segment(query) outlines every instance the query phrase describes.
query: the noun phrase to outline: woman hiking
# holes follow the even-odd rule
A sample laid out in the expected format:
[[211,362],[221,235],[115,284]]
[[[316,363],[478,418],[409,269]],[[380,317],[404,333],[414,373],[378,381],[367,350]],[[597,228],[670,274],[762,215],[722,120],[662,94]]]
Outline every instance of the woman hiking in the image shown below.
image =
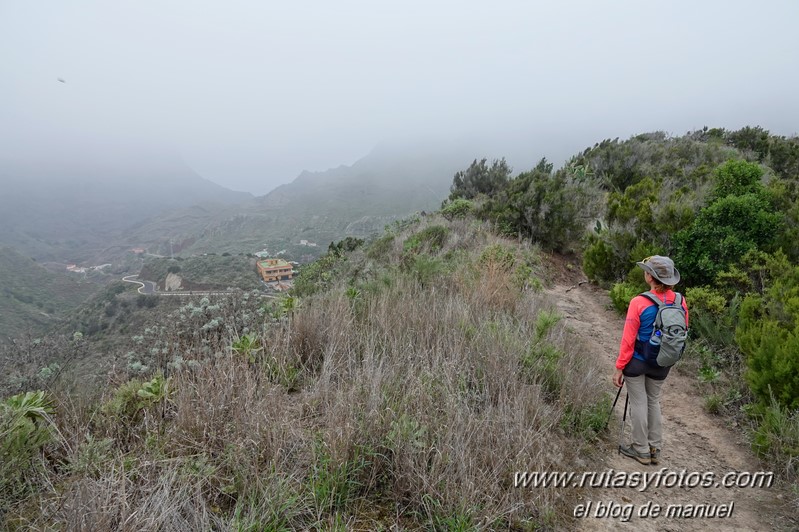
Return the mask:
[[[662,385],[671,368],[659,366],[656,361],[646,357],[649,343],[654,331],[658,307],[650,297],[642,294],[633,298],[629,305],[613,379],[614,386],[621,387],[626,381],[632,429],[632,442],[627,446],[620,446],[620,452],[642,464],[658,464],[662,443],[661,408],[660,402]],[[672,289],[680,280],[680,275],[671,258],[655,255],[636,264],[644,270],[644,279],[650,287],[650,291],[659,301],[672,306],[678,298],[685,313],[686,328],[688,323],[688,310],[684,299]]]

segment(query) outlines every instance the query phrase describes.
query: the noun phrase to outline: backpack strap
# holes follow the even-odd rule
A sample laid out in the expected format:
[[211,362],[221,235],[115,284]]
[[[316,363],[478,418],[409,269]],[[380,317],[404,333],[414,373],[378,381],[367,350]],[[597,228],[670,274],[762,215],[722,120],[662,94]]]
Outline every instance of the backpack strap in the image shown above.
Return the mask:
[[[651,291],[646,291],[639,294],[652,302],[657,307],[657,312],[653,326],[653,333],[661,328],[660,317],[660,312],[662,308],[666,307],[666,303],[662,301]],[[644,357],[650,364],[653,359],[653,355],[650,354],[650,348],[648,340],[639,340],[637,335],[634,346],[634,350]]]
[[665,305],[665,302],[660,300],[655,294],[650,291],[647,291],[640,294],[638,294],[645,297],[648,299],[653,302],[656,306],[661,307],[659,306]]

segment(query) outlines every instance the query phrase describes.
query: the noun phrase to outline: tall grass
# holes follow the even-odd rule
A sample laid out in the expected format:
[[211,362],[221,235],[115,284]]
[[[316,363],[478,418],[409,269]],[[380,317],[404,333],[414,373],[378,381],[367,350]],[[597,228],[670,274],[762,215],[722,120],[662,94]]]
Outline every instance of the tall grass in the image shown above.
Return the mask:
[[37,495],[17,502],[6,519],[11,525],[89,530],[209,530],[380,529],[394,525],[404,529],[539,529],[555,526],[571,507],[567,498],[553,489],[514,488],[514,472],[528,470],[572,470],[582,462],[602,424],[605,400],[597,373],[549,303],[532,291],[521,291],[512,267],[479,260],[486,245],[509,245],[466,220],[455,220],[442,243],[424,256],[446,267],[422,280],[411,266],[400,266],[404,239],[397,237],[379,269],[364,251],[349,260],[360,273],[353,283],[303,300],[290,313],[266,312],[258,330],[248,329],[247,344],[259,347],[244,351],[234,312],[220,321],[220,332],[205,331],[213,337],[184,334],[180,350],[183,363],[172,370],[155,395],[152,382],[141,380],[108,390],[95,408],[84,409],[61,398],[55,418],[67,441],[53,448],[49,476]]

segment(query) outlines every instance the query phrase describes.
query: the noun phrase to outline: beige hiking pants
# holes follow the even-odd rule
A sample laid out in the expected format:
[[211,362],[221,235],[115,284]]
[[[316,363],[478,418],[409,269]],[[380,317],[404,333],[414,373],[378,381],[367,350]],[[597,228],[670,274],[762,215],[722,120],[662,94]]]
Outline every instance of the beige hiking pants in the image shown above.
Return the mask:
[[661,449],[662,443],[661,400],[661,390],[664,380],[656,380],[644,375],[634,377],[625,377],[630,407],[630,419],[632,427],[632,446],[638,453],[649,454],[650,447]]

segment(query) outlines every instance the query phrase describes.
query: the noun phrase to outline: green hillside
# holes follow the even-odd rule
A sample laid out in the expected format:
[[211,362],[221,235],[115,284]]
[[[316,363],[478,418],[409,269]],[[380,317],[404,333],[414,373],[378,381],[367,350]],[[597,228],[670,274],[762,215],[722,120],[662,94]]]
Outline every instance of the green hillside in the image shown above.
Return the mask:
[[20,254],[12,248],[0,248],[0,283],[3,295],[0,299],[0,337],[2,341],[29,333],[38,334],[61,321],[99,289],[98,285],[81,280],[81,275],[67,272],[61,273],[50,272],[31,259]]
[[501,165],[474,164],[457,175],[446,210],[469,210],[494,224],[502,233],[528,239],[547,249],[578,252],[587,278],[608,289],[615,308],[624,314],[631,299],[647,287],[635,262],[656,254],[671,256],[682,275],[677,289],[685,294],[690,307],[692,343],[685,362],[678,369],[695,375],[706,410],[746,429],[756,453],[795,485],[799,474],[799,248],[799,138],[773,135],[758,126],[733,131],[706,128],[675,137],[660,133],[641,134],[626,140],[605,140],[575,156],[558,171],[544,160],[532,170],[513,176]]
[[165,290],[165,282],[169,274],[180,277],[181,289],[185,291],[196,290],[224,290],[228,288],[236,288],[244,290],[262,289],[262,284],[256,268],[256,259],[249,255],[243,254],[233,255],[226,253],[218,255],[214,253],[210,254],[186,257],[166,258],[148,258],[138,278],[156,282],[159,290]]
[[[21,495],[6,501],[7,519],[24,519],[36,526],[69,522],[66,514],[49,511],[61,497],[70,497],[78,506],[102,496],[117,500],[123,493],[131,510],[146,506],[156,484],[167,477],[171,486],[157,502],[165,508],[180,508],[192,529],[322,529],[343,520],[371,530],[401,520],[410,528],[464,526],[490,521],[492,528],[552,527],[564,522],[577,494],[558,498],[553,489],[516,489],[508,479],[531,464],[550,470],[568,469],[574,459],[591,455],[610,402],[580,351],[567,348],[574,339],[564,328],[560,315],[543,303],[537,291],[547,280],[546,260],[536,248],[496,236],[486,224],[433,216],[402,224],[367,248],[355,240],[335,248],[318,266],[303,273],[304,297],[265,301],[249,293],[224,298],[187,301],[133,335],[125,373],[119,363],[113,384],[90,402],[100,406],[68,418],[62,414],[62,396],[55,394],[55,420],[72,443],[52,442],[61,473],[45,462],[42,471],[57,492],[35,483],[21,484],[15,470],[5,472],[5,481]],[[93,523],[115,518],[121,506],[112,503],[88,517]],[[122,474],[125,484],[95,483],[86,491],[87,481]]]
[[[292,182],[250,202],[227,208],[196,207],[172,212],[143,222],[119,237],[130,246],[146,246],[151,252],[166,255],[177,252],[184,255],[229,252],[234,254],[257,251],[266,248],[273,252],[287,250],[287,258],[305,262],[316,258],[325,251],[329,243],[349,236],[362,237],[380,233],[386,225],[415,212],[436,209],[447,195],[453,174],[466,155],[451,152],[429,153],[419,149],[406,151],[380,148],[350,166],[343,166],[323,172],[304,172]],[[314,247],[300,245],[302,239],[319,245]]]
[[[19,395],[0,403],[0,423],[27,416],[32,420],[3,435],[9,458],[0,465],[0,480],[8,496],[0,500],[7,523],[32,528],[103,528],[123,520],[133,528],[272,530],[322,529],[559,530],[572,528],[574,506],[599,492],[572,487],[523,489],[513,486],[514,472],[601,470],[612,438],[606,426],[612,398],[593,357],[584,356],[591,334],[579,336],[540,292],[555,276],[574,277],[577,263],[594,283],[609,290],[610,300],[621,312],[642,288],[636,261],[656,253],[671,255],[684,276],[679,287],[690,307],[692,336],[683,359],[674,370],[699,395],[706,411],[748,439],[766,471],[774,471],[786,497],[795,497],[799,475],[799,256],[799,139],[775,136],[757,127],[733,131],[705,129],[680,136],[652,133],[597,143],[557,169],[546,160],[515,175],[504,161],[465,160],[440,211],[394,221],[373,239],[344,238],[299,272],[292,294],[269,300],[256,291],[201,298],[139,296],[130,287],[112,286],[89,302],[46,345],[20,342],[3,353],[38,353],[94,361],[90,379],[44,367],[26,382],[50,390],[48,394]],[[194,275],[231,268],[245,257],[220,255],[209,262],[156,259],[146,273],[160,278],[175,265]],[[243,213],[240,236],[255,228]]]

